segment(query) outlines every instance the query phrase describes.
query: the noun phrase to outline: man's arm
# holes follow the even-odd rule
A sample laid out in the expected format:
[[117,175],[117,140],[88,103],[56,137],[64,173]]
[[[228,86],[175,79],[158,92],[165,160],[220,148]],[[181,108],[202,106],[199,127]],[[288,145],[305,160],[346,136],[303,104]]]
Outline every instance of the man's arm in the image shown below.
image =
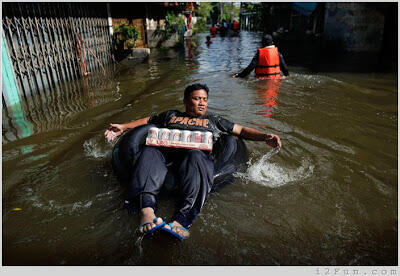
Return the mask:
[[128,123],[122,125],[126,128],[124,130],[130,129],[143,125],[147,124],[150,118],[151,117],[146,117],[144,118],[138,119],[133,121],[129,123]]
[[279,54],[280,64],[280,68],[282,72],[285,76],[289,76],[288,68],[286,63],[284,59],[282,54],[280,52]]
[[265,141],[268,146],[275,148],[280,149],[282,145],[279,136],[272,134],[267,134],[252,128],[246,127],[236,124],[235,123],[232,132],[235,135],[246,140],[257,141]]
[[146,117],[144,118],[138,119],[128,123],[124,124],[110,124],[110,127],[106,130],[104,134],[108,141],[112,141],[114,140],[126,130],[134,128],[143,125],[147,124],[150,118],[151,117]]
[[250,74],[256,67],[258,63],[258,50],[257,52],[253,58],[248,66],[240,73],[235,74],[231,77],[235,78],[238,77],[243,78]]

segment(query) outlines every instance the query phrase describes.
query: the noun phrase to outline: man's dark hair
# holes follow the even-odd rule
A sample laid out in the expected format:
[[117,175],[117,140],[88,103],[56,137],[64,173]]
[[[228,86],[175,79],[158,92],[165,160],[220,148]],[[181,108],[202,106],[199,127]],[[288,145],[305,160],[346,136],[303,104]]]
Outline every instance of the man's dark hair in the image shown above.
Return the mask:
[[271,35],[267,34],[262,38],[262,46],[264,47],[269,46],[273,44],[273,39]]
[[200,90],[202,89],[206,91],[206,92],[208,96],[209,91],[209,87],[208,89],[207,85],[198,83],[193,83],[195,84],[190,85],[185,88],[184,94],[184,98],[187,99],[190,97],[192,92],[196,90]]

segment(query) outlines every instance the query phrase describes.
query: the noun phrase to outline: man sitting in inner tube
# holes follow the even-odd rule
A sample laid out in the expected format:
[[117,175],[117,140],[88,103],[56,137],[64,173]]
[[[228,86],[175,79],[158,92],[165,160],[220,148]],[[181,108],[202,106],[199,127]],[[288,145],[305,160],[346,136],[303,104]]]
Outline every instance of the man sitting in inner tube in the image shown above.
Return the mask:
[[[213,185],[213,177],[214,165],[212,155],[208,152],[197,149],[185,150],[178,150],[169,148],[145,146],[135,164],[128,185],[128,198],[137,205],[136,207],[140,212],[141,219],[139,229],[143,233],[150,233],[157,229],[161,228],[166,231],[172,233],[180,239],[188,238],[189,234],[188,230],[200,212]],[[208,105],[208,86],[201,84],[193,84],[185,88],[183,102],[185,106],[185,112],[174,110],[169,110],[157,115],[140,119],[124,124],[111,124],[105,132],[105,136],[110,142],[127,130],[150,123],[162,128],[209,131],[215,135],[221,132],[232,134],[244,139],[255,141],[265,141],[268,146],[281,148],[281,142],[279,136],[272,134],[266,134],[255,129],[235,124],[219,116],[206,113]],[[156,206],[156,197],[160,191],[167,173],[167,165],[172,162],[179,166],[180,195],[181,203],[173,215],[171,223],[165,224],[161,218],[157,218],[155,214]]]
[[242,78],[246,77],[248,75],[255,69],[256,77],[264,79],[281,79],[281,70],[284,76],[289,76],[288,68],[282,55],[278,50],[278,48],[273,44],[273,40],[271,35],[267,34],[262,38],[262,48],[258,49],[251,62],[242,72],[232,75],[233,78],[239,77]]

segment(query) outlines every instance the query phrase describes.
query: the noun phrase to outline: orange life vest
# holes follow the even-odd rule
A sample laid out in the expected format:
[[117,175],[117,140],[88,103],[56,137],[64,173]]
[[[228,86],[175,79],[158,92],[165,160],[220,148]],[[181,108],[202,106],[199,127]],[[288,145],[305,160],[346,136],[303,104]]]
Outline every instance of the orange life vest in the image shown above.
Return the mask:
[[259,53],[259,57],[257,66],[255,72],[257,77],[265,78],[270,79],[274,79],[281,78],[280,71],[280,63],[278,49],[277,47],[273,47],[269,48],[262,48],[258,49]]
[[237,21],[233,21],[233,30],[239,30],[239,23]]
[[217,32],[217,28],[214,26],[213,25],[210,29],[210,33],[212,34],[216,34]]

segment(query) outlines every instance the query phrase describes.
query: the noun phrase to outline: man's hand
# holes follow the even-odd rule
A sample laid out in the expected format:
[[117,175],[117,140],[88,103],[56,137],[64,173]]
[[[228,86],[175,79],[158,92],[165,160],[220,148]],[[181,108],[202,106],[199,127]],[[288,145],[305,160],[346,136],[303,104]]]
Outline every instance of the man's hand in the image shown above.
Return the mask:
[[237,72],[235,75],[234,73],[231,77],[233,78],[237,78],[238,76]]
[[266,139],[265,141],[267,145],[278,149],[278,151],[280,150],[282,146],[281,141],[279,136],[272,134],[268,134]]
[[117,137],[123,133],[125,129],[123,125],[117,124],[110,124],[110,127],[106,130],[104,134],[106,139],[110,142],[110,141],[114,141]]
[[279,151],[280,150],[282,146],[281,141],[278,135],[272,134],[267,134],[252,128],[242,126],[238,124],[234,124],[232,131],[233,134],[238,136],[244,139],[254,141],[265,141],[268,146],[275,148]]

